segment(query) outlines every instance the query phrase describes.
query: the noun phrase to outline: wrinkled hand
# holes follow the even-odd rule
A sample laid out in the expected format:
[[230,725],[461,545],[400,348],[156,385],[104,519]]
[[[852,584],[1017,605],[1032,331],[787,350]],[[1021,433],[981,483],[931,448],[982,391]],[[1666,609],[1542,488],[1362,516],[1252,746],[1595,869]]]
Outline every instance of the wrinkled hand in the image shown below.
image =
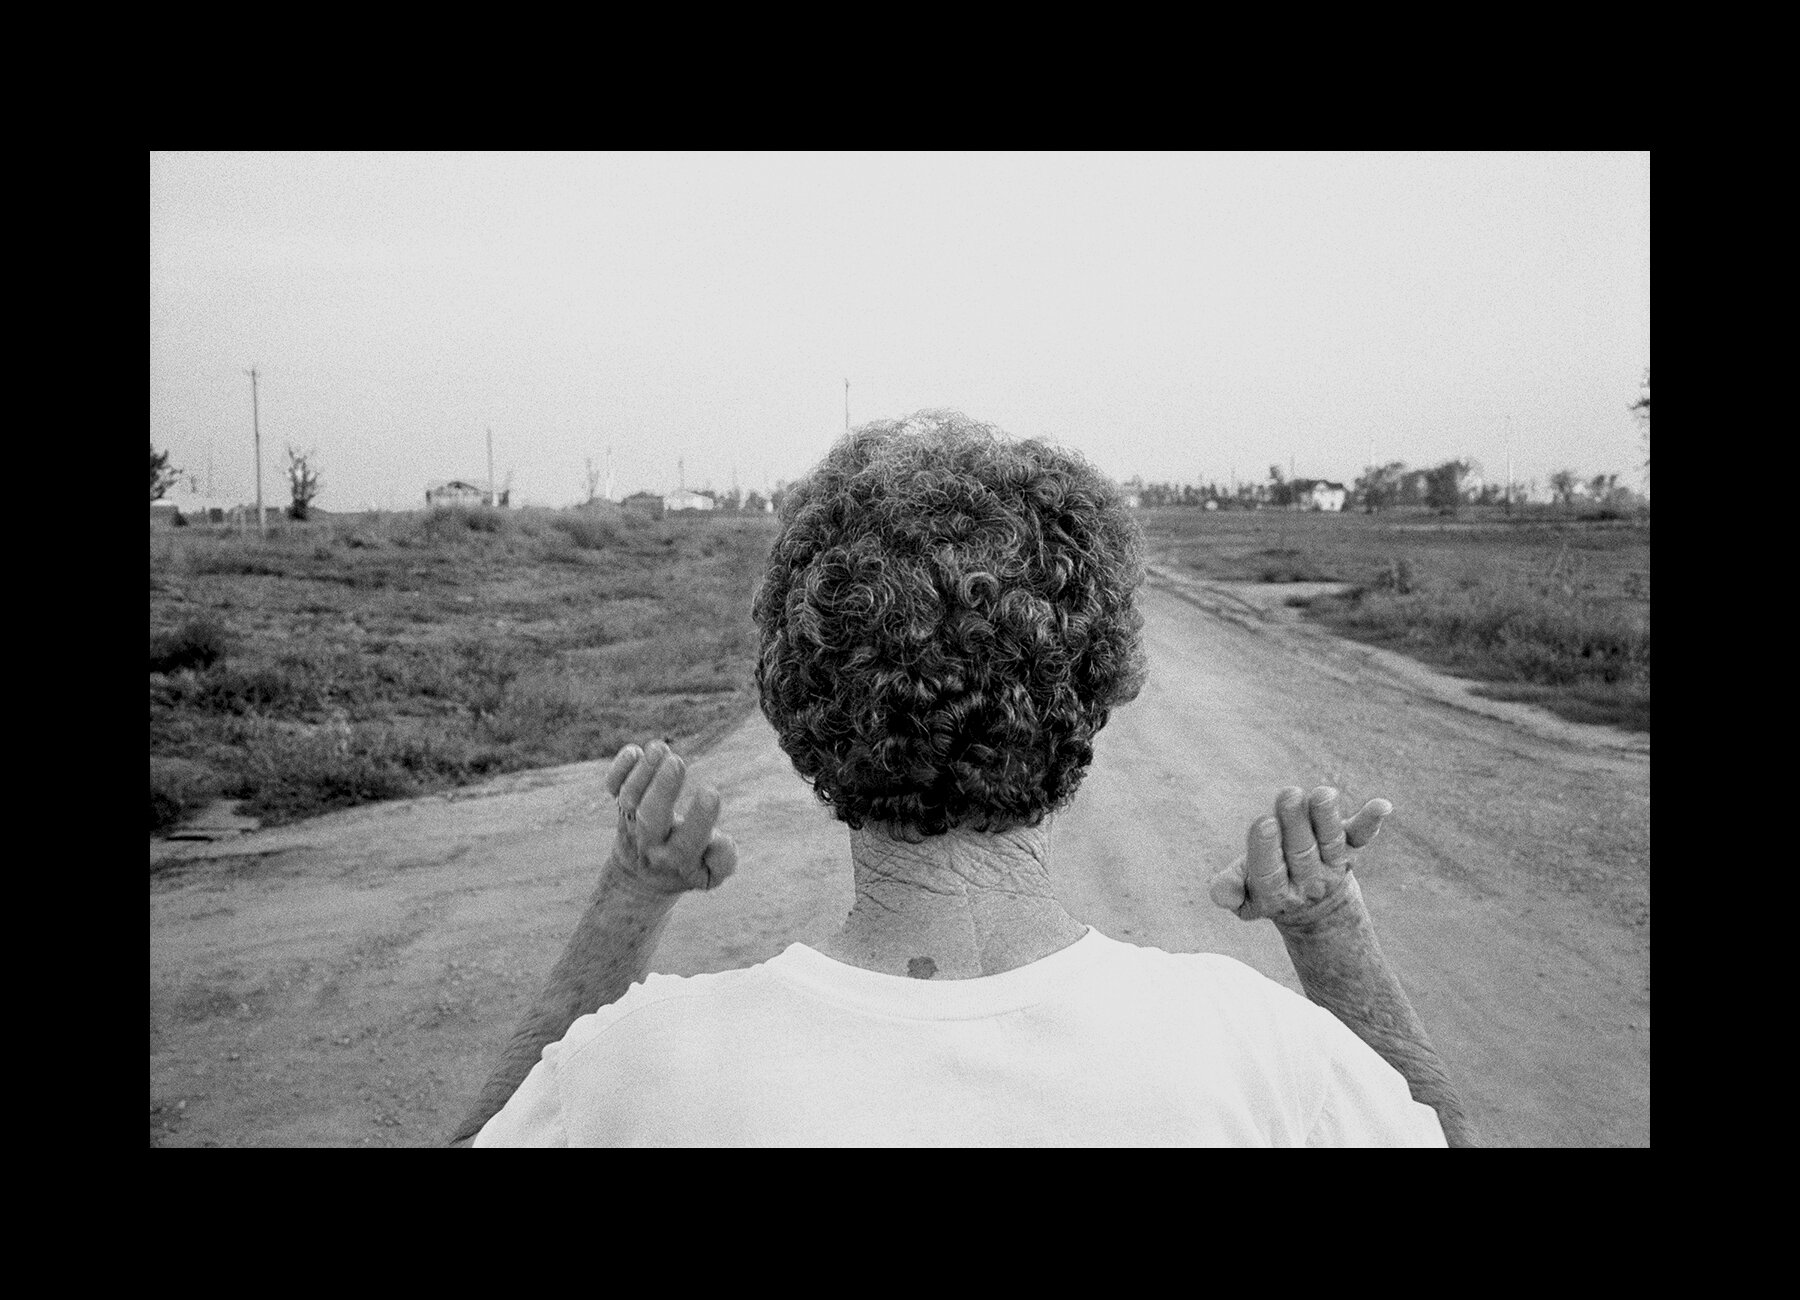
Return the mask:
[[685,762],[660,739],[645,747],[626,745],[615,758],[605,780],[608,793],[618,797],[618,824],[609,864],[611,870],[653,892],[674,896],[686,891],[713,889],[735,870],[738,855],[734,840],[715,828],[722,803],[717,791],[709,787],[698,790],[683,816],[676,816],[676,806],[686,775]]
[[1394,809],[1386,799],[1369,800],[1347,825],[1340,820],[1337,790],[1321,785],[1308,797],[1299,787],[1288,787],[1277,795],[1275,816],[1259,818],[1249,829],[1247,852],[1215,875],[1208,890],[1213,901],[1245,920],[1272,919],[1279,925],[1304,924],[1334,909],[1344,894],[1358,889],[1350,872],[1353,862],[1351,850],[1366,845],[1379,831],[1382,822]]

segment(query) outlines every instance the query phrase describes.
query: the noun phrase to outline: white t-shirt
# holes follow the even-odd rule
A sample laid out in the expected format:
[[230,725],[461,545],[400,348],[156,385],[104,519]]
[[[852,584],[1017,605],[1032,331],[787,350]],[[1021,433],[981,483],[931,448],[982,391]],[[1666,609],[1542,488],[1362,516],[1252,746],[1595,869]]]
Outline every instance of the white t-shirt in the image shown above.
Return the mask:
[[1078,942],[1028,966],[985,978],[939,981],[884,975],[841,964],[800,943],[751,968],[691,977],[651,975],[616,1002],[576,1021],[475,1139],[474,1146],[1445,1146],[1436,1112],[1412,1099],[1403,1077],[1329,1013],[1231,957],[1173,953],[1113,941],[1091,928]]

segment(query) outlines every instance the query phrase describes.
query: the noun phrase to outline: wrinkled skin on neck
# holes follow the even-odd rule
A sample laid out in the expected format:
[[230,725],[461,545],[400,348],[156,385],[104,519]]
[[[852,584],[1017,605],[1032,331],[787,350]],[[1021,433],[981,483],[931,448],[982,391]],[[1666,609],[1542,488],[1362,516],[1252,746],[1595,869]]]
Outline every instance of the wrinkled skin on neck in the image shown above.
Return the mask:
[[1077,941],[1086,930],[1058,902],[1049,872],[1050,823],[993,834],[959,830],[913,843],[894,837],[877,824],[850,831],[856,902],[839,932],[817,948],[826,956],[873,972],[917,978],[964,979],[996,974],[1032,963]]

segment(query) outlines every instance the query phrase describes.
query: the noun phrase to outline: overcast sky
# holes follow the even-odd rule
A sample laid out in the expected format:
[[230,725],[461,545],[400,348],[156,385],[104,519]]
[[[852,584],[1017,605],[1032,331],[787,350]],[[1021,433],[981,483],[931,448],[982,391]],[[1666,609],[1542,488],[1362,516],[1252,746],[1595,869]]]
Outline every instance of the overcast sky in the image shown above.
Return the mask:
[[223,497],[253,498],[251,366],[258,368],[265,496],[286,501],[284,446],[315,449],[326,510],[422,506],[425,487],[452,478],[486,482],[486,429],[516,501],[560,507],[584,496],[584,460],[613,458],[615,494],[686,486],[757,489],[800,475],[844,428],[845,378],[854,423],[939,406],[1079,449],[1110,475],[1182,482],[1264,479],[1271,463],[1349,484],[1372,457],[1421,467],[1462,456],[1505,478],[1509,423],[1514,479],[1543,479],[1565,467],[1642,486],[1643,444],[1630,414],[1649,356],[1649,154],[153,154],[150,158],[150,441]]

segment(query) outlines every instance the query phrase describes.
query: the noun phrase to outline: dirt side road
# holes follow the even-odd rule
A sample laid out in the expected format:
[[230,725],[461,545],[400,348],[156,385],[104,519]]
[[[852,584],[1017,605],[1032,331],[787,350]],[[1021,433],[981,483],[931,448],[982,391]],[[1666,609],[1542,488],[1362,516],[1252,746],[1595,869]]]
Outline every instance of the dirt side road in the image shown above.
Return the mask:
[[[1114,716],[1080,797],[1055,826],[1055,868],[1072,912],[1114,937],[1179,951],[1222,950],[1297,988],[1273,926],[1242,924],[1207,901],[1207,873],[1239,852],[1243,830],[1282,784],[1331,782],[1358,798],[1385,795],[1398,809],[1360,871],[1382,939],[1490,1145],[1648,1145],[1649,1139],[1649,760],[1647,739],[1563,724],[1522,706],[1486,704],[1394,655],[1336,640],[1280,608],[1281,590],[1196,584],[1160,573],[1143,599],[1154,672],[1143,698]],[[479,1085],[580,912],[611,826],[595,763],[506,778],[478,791],[366,808],[220,844],[152,847],[166,856],[151,879],[151,1143],[165,1146],[436,1145]],[[729,886],[679,905],[654,967],[683,975],[750,964],[829,933],[850,903],[842,828],[825,818],[755,715],[692,763],[695,778],[720,786],[743,863]]]

